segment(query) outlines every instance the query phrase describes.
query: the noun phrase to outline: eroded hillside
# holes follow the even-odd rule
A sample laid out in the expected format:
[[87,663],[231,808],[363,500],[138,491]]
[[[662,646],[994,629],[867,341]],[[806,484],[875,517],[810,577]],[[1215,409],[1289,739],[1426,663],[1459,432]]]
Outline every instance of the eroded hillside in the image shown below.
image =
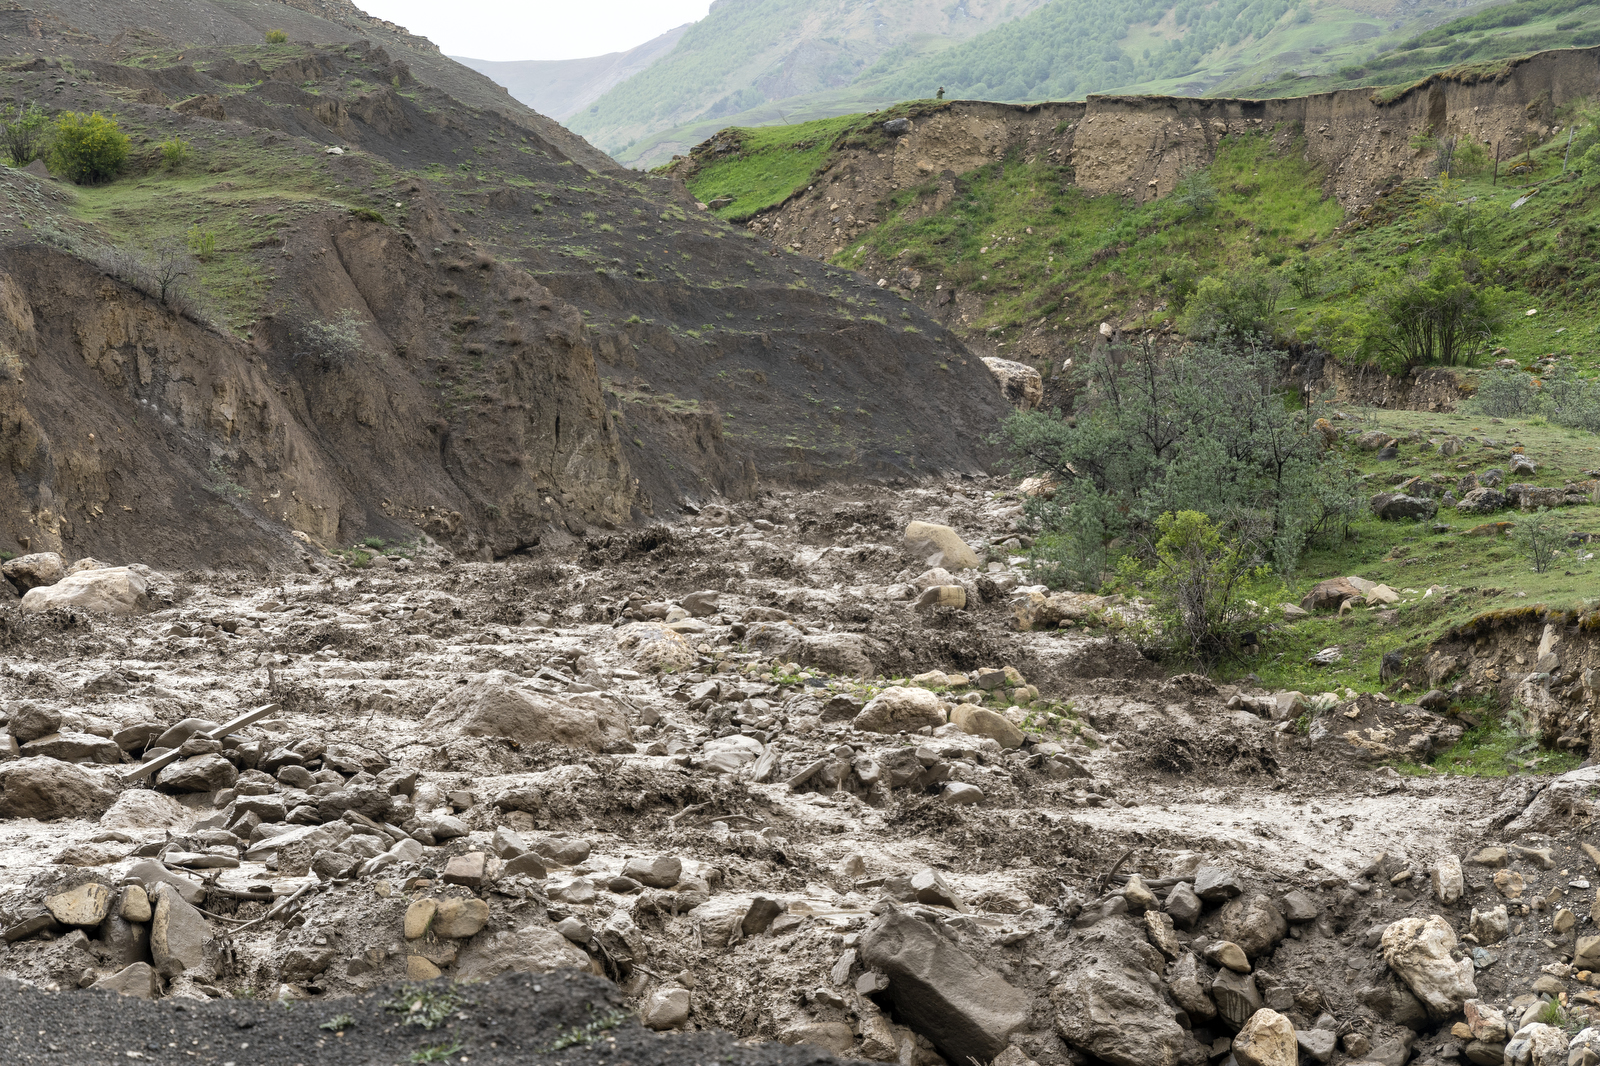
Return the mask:
[[[151,19],[106,6],[59,4],[10,15],[11,43],[31,54],[5,74],[7,94],[60,110],[115,112],[136,146],[127,172],[107,184],[80,188],[34,173],[10,171],[7,263],[12,359],[6,383],[7,549],[138,555],[160,565],[294,559],[297,541],[330,550],[370,535],[404,540],[425,533],[461,550],[499,557],[546,539],[675,512],[683,502],[826,476],[886,478],[984,467],[983,437],[1002,408],[985,372],[946,331],[843,271],[775,258],[767,244],[702,215],[668,183],[623,172],[571,134],[509,100],[494,85],[378,22],[331,23],[274,2],[214,6],[198,1],[163,5]],[[194,299],[183,315],[125,284],[116,263],[156,258],[174,243],[194,256]],[[925,387],[922,370],[943,363],[941,385]],[[177,163],[162,153],[173,140],[188,146]],[[290,41],[261,42],[275,28]]]

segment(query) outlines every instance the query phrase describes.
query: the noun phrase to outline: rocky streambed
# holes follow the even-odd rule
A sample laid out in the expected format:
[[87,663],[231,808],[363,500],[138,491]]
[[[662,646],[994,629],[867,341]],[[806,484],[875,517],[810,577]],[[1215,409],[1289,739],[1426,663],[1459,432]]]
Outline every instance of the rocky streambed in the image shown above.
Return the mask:
[[[1121,635],[1143,605],[1031,588],[1014,484],[995,478],[876,493],[781,493],[703,511],[684,524],[580,539],[551,535],[535,552],[496,563],[463,562],[429,545],[374,556],[366,568],[308,554],[302,573],[156,573],[137,566],[33,556],[5,564],[17,600],[1,607],[0,958],[21,1023],[0,1031],[22,1061],[166,1060],[239,1062],[527,1061],[527,1056],[836,1056],[915,1066],[986,1064],[1574,1063],[1600,1061],[1586,1016],[1600,1005],[1592,796],[1600,771],[1501,780],[1402,776],[1389,763],[1454,740],[1462,727],[1442,713],[1375,695],[1274,693],[1167,674]],[[218,1020],[265,1026],[277,1038],[254,1046]],[[513,1000],[528,1019],[515,1033],[497,1026]],[[170,1040],[154,1039],[146,1011],[165,1011]]]

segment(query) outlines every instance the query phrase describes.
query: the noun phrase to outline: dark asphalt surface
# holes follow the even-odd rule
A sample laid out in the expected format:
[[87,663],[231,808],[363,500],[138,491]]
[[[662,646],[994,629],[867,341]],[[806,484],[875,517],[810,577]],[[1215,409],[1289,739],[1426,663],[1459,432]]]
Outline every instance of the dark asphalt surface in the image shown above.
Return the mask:
[[[811,1066],[838,1061],[819,1049],[771,1044],[745,1046],[726,1033],[657,1034],[642,1027],[634,1016],[621,1014],[621,994],[613,984],[586,973],[511,974],[477,985],[453,985],[448,981],[390,986],[363,996],[291,1003],[244,1000],[143,1002],[102,991],[46,992],[9,981],[0,982],[0,1062],[7,1066],[147,1063],[246,1066],[406,1066],[418,1062],[579,1066]],[[416,1022],[431,1007],[442,1017],[431,1030]],[[406,1009],[422,997],[424,1009]]]

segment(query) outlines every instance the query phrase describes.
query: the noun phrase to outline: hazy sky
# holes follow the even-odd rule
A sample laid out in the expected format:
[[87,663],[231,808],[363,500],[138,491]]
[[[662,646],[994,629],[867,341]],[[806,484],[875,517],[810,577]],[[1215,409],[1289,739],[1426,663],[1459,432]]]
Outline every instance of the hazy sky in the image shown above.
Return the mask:
[[454,0],[445,4],[435,0],[357,0],[358,6],[374,16],[395,22],[437,43],[446,54],[489,60],[561,59],[586,57],[631,49],[675,27],[705,17],[711,0]]

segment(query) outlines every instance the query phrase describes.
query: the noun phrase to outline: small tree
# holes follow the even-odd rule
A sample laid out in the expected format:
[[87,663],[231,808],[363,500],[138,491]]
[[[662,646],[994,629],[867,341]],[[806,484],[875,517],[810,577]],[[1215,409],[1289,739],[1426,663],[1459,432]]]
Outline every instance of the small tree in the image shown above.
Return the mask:
[[48,137],[48,118],[37,103],[25,105],[20,103],[0,108],[0,141],[13,167],[23,167],[45,155]]
[[109,180],[122,171],[130,152],[130,139],[122,133],[116,120],[95,112],[87,116],[76,112],[66,112],[57,118],[55,143],[52,152],[53,169],[77,184],[95,184]]
[[1561,538],[1556,522],[1545,507],[1540,507],[1535,513],[1515,519],[1514,538],[1531,563],[1535,572],[1543,573],[1548,570]]
[[1505,298],[1503,289],[1467,279],[1460,256],[1436,255],[1426,274],[1404,273],[1380,287],[1372,301],[1372,322],[1365,341],[1374,360],[1388,373],[1399,374],[1421,365],[1468,366],[1478,363],[1503,319]]
[[1282,586],[1264,563],[1265,539],[1243,529],[1230,539],[1205,514],[1193,511],[1162,514],[1155,527],[1159,537],[1152,552],[1153,562],[1147,566],[1131,555],[1123,559],[1122,575],[1151,592],[1168,641],[1181,653],[1209,667],[1238,646],[1240,637],[1261,627],[1271,615],[1271,606],[1282,598]]

